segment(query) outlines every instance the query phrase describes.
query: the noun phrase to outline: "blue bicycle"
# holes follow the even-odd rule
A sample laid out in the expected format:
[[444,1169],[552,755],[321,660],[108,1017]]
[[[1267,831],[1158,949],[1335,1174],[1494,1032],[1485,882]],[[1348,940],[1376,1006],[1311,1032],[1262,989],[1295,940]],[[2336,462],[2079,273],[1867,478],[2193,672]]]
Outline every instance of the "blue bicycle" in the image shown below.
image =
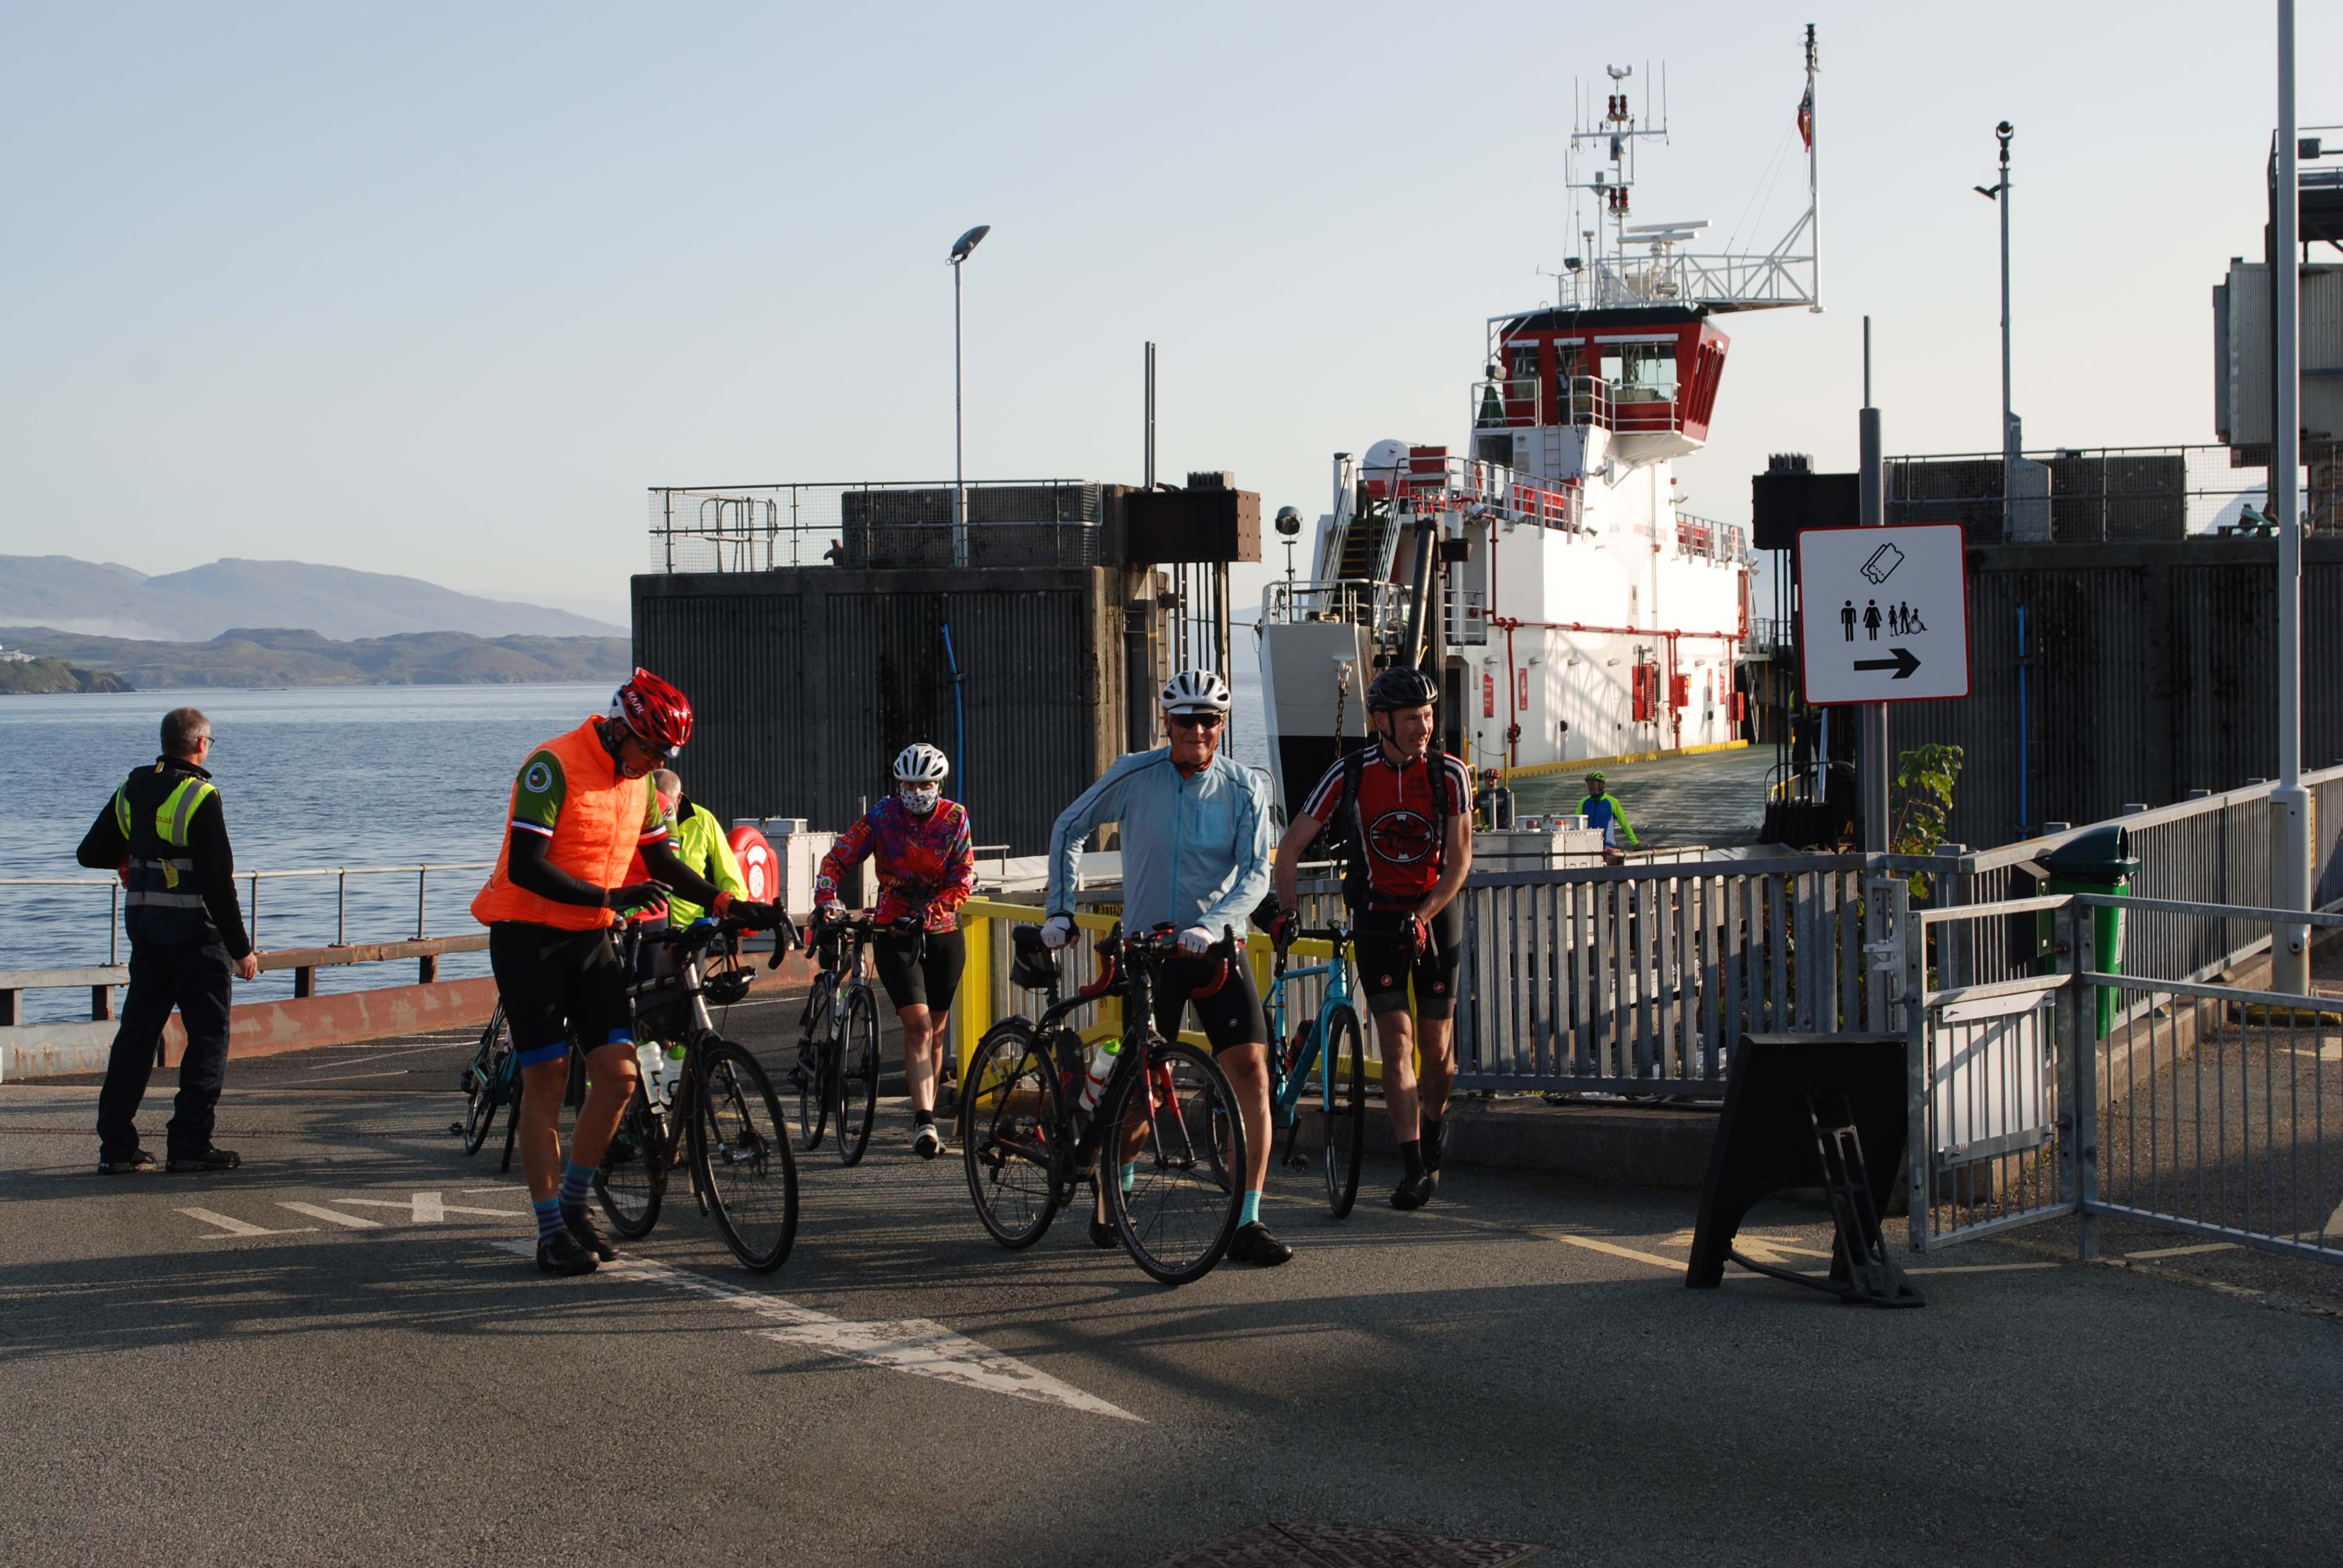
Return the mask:
[[[1301,1103],[1309,1093],[1322,1120],[1325,1189],[1333,1219],[1345,1218],[1354,1204],[1363,1161],[1366,1107],[1366,1089],[1362,1030],[1351,1000],[1348,928],[1340,925],[1298,932],[1301,938],[1328,941],[1332,953],[1326,962],[1290,970],[1285,948],[1278,949],[1264,1006],[1269,1035],[1272,1126],[1287,1129],[1283,1163],[1287,1169],[1307,1169],[1311,1158],[1300,1151]],[[1287,983],[1326,976],[1326,991],[1316,1013],[1288,1039],[1285,993]]]

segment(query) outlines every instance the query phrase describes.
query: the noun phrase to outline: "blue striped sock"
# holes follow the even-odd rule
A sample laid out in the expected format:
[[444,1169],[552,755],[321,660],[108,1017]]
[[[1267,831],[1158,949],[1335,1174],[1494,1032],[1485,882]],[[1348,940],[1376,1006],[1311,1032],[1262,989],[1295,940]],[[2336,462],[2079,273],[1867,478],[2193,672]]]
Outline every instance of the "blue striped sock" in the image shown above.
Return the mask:
[[567,1164],[558,1195],[558,1201],[560,1204],[583,1206],[587,1202],[590,1191],[590,1184],[595,1172],[593,1169],[571,1161]]
[[1126,1192],[1131,1191],[1135,1185],[1136,1161],[1122,1163],[1120,1169],[1120,1188]]
[[556,1198],[532,1203],[538,1225],[538,1238],[540,1244],[549,1241],[554,1236],[565,1231],[560,1213],[560,1201]]
[[1243,1194],[1239,1224],[1245,1225],[1258,1222],[1259,1209],[1263,1192],[1260,1190],[1248,1190]]

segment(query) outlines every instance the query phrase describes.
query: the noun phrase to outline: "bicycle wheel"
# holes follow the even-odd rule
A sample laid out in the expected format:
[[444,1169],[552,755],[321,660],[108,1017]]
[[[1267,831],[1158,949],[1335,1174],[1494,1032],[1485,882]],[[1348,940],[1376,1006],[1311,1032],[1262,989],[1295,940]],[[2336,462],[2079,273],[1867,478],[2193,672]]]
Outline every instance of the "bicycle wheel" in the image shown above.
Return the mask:
[[[1128,1252],[1150,1277],[1174,1286],[1201,1279],[1219,1261],[1237,1226],[1246,1165],[1246,1141],[1241,1115],[1226,1076],[1204,1050],[1182,1042],[1151,1045],[1153,1071],[1126,1075],[1105,1113],[1109,1135],[1101,1144],[1101,1178],[1111,1196],[1110,1211]],[[1116,1163],[1131,1164],[1131,1186],[1112,1178]]]
[[692,1120],[695,1165],[718,1226],[736,1256],[751,1272],[769,1272],[779,1268],[790,1251],[798,1220],[797,1174],[781,1105],[762,1069],[743,1048],[711,1036],[698,1047],[697,1103]]
[[475,1155],[486,1143],[507,1095],[507,1079],[511,1070],[512,1047],[500,1002],[480,1037],[479,1046],[463,1076],[468,1098],[462,1136],[465,1155]]
[[858,985],[847,994],[841,1046],[831,1077],[838,1095],[835,1117],[837,1147],[842,1165],[856,1165],[866,1151],[874,1122],[880,1072],[880,1030],[875,1004],[870,990]]
[[1001,1245],[1012,1251],[1030,1247],[1045,1232],[1060,1203],[1065,1119],[1062,1091],[1055,1068],[1027,1020],[1012,1017],[1001,1020],[980,1040],[964,1077],[959,1121],[967,1181],[981,1224]]
[[796,1130],[800,1146],[809,1151],[819,1147],[823,1134],[831,1094],[829,1088],[830,1023],[836,999],[834,983],[826,977],[817,977],[808,1000],[806,1016],[798,1060],[790,1074],[795,1088]]
[[1366,1109],[1363,1054],[1359,1021],[1351,1007],[1339,1005],[1329,1017],[1319,1060],[1326,1191],[1332,1218],[1342,1220],[1354,1205],[1363,1164]]
[[636,1240],[649,1233],[656,1223],[662,1203],[670,1162],[659,1118],[652,1111],[642,1088],[638,1084],[597,1174],[593,1185],[614,1228],[622,1236]]

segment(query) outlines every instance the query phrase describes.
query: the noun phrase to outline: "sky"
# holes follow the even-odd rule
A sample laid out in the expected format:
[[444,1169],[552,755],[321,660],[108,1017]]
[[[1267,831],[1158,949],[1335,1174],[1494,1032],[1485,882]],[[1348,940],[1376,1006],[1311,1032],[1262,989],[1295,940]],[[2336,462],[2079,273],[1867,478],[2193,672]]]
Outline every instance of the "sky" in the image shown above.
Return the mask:
[[[951,239],[978,222],[993,227],[964,275],[968,474],[1135,481],[1141,469],[1142,343],[1159,343],[1159,472],[1227,468],[1265,508],[1326,508],[1330,455],[1387,437],[1463,446],[1486,317],[1545,299],[1572,230],[1561,187],[1574,79],[1666,64],[1672,141],[1643,160],[1640,213],[1780,232],[1804,196],[1785,180],[1761,223],[1743,215],[1794,127],[1805,22],[1819,24],[1824,311],[1738,315],[1709,449],[1678,464],[1687,511],[1745,521],[1751,474],[1781,449],[1852,467],[1865,313],[1889,452],[1980,451],[1997,445],[1997,288],[1993,124],[2014,121],[2016,393],[2030,447],[2211,441],[2211,289],[2231,255],[2258,253],[2274,103],[2274,5],[2036,4],[2020,12],[1880,5],[1252,4],[1228,5],[13,5],[0,101],[1,553],[64,553],[167,572],[232,554],[400,572],[502,597],[614,609],[646,563],[649,486],[950,477],[952,460]],[[2342,122],[2343,5],[2300,6],[2303,121]]]

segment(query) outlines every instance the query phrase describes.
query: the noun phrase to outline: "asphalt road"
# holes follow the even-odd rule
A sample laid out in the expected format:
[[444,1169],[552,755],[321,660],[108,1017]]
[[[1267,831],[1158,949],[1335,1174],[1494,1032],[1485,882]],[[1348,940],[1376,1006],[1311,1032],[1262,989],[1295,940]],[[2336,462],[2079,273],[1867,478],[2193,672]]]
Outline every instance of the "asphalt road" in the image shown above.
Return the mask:
[[[1340,1226],[1323,1220],[1314,1175],[1280,1174],[1267,1212],[1301,1254],[1272,1272],[1224,1266],[1196,1286],[1166,1292],[1065,1218],[1029,1253],[1002,1252],[976,1226],[956,1161],[916,1161],[896,1103],[862,1168],[803,1155],[804,1227],[789,1263],[767,1280],[742,1275],[707,1221],[676,1208],[623,1264],[573,1282],[536,1272],[521,1187],[448,1137],[460,1044],[418,1040],[235,1064],[220,1134],[249,1164],[226,1177],[95,1177],[89,1084],[0,1087],[0,1459],[8,1501],[0,1562],[35,1563],[710,1562],[1157,1564],[1269,1521],[1390,1528],[1543,1545],[1534,1562],[2333,1561],[2343,1330],[2334,1319],[1987,1242],[1925,1259],[1923,1311],[1868,1312],[1751,1276],[1705,1293],[1681,1288],[1692,1199],[1457,1169],[1432,1208],[1400,1215],[1382,1201],[1397,1171],[1372,1166],[1360,1209]],[[1817,1268],[1829,1242],[1818,1215],[1785,1207],[1761,1213],[1753,1233],[1779,1261]],[[1291,1549],[1215,1560],[1315,1563]]]

